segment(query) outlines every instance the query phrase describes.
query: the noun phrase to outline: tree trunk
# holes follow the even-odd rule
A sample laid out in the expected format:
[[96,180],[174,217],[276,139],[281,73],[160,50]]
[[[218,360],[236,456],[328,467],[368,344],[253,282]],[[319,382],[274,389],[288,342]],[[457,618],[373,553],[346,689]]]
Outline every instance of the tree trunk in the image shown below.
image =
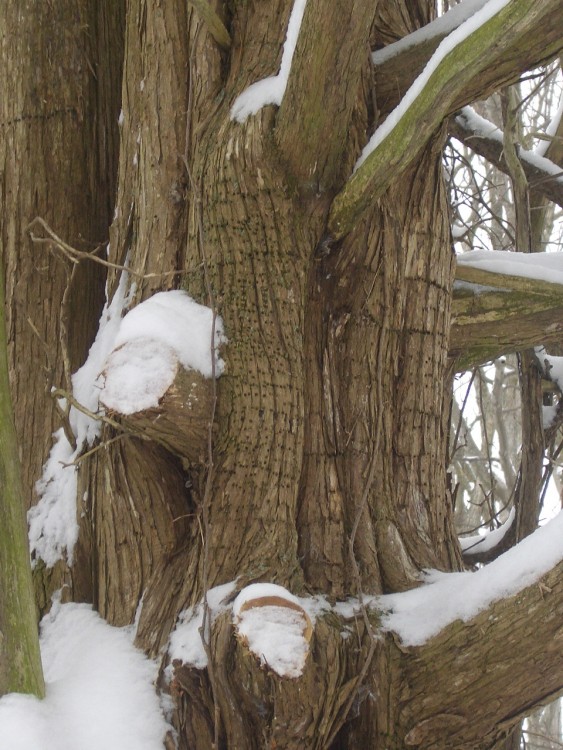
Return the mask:
[[[329,600],[412,589],[426,567],[455,572],[462,568],[446,477],[451,302],[454,270],[441,161],[446,117],[464,98],[453,80],[408,157],[382,169],[373,194],[368,190],[344,217],[348,232],[330,214],[335,196],[346,194],[348,177],[370,130],[378,125],[368,44],[371,34],[395,39],[433,16],[433,2],[390,0],[376,4],[362,0],[307,3],[285,97],[279,109],[267,106],[241,124],[230,117],[233,100],[247,86],[279,70],[291,2],[217,4],[211,27],[200,16],[194,2],[127,3],[117,204],[110,232],[110,261],[126,268],[134,305],[159,290],[180,286],[224,319],[226,369],[219,379],[195,383],[202,402],[191,426],[178,419],[176,436],[170,430],[188,387],[179,377],[156,411],[129,416],[112,413],[132,434],[118,434],[106,424],[97,450],[79,462],[80,535],[68,581],[72,598],[90,600],[112,625],[130,624],[142,602],[136,643],[152,656],[163,655],[181,611],[200,602],[210,587],[235,580],[237,590],[254,581],[276,582],[296,593],[323,593]],[[447,639],[459,637],[457,623],[427,649],[405,650],[379,630],[378,615],[362,607],[353,626],[334,612],[318,617],[304,674],[294,681],[268,673],[234,635],[230,614],[214,620],[207,644],[208,669],[174,663],[171,684],[161,672],[160,688],[172,693],[179,748],[228,748],[488,747],[504,732],[493,723],[506,715],[494,705],[482,724],[459,719],[459,703],[448,705],[448,691],[437,680],[427,685],[415,667],[443,648],[442,668],[451,670],[455,654]],[[46,218],[66,240],[104,240],[111,193],[104,193],[103,206],[71,205],[69,223],[60,222],[58,202],[50,202]],[[45,209],[18,206],[17,240],[5,249],[8,264],[17,265],[25,222]],[[101,180],[99,162],[81,162],[82,140],[68,151],[77,155],[81,186]],[[50,312],[66,289],[64,273],[59,284],[50,278]],[[92,335],[77,317],[70,316],[82,345]],[[98,132],[86,131],[87,153],[97,155]],[[480,622],[469,624],[471,653],[476,654]],[[114,98],[100,99],[103,118],[116,112]],[[44,601],[61,580],[43,575]],[[227,27],[231,41],[216,42],[218,20]],[[520,17],[508,40],[515,46],[525,25]],[[109,296],[116,290],[119,269],[108,276]],[[477,87],[478,70],[470,68],[469,91]],[[29,487],[40,469],[36,463],[26,474]],[[18,347],[24,339],[23,326],[12,333]],[[421,681],[421,693],[409,692],[409,681]],[[101,55],[107,41],[101,34],[96,54]],[[39,434],[52,430],[50,413]],[[516,67],[529,64],[528,48]],[[100,87],[86,74],[84,86]],[[467,666],[467,685],[477,674]],[[73,348],[72,368],[81,360]],[[522,710],[515,697],[509,710]],[[485,87],[495,84],[489,70]]]
[[45,690],[40,657],[35,605],[28,549],[27,531],[24,510],[24,496],[20,462],[18,454],[8,373],[7,349],[4,316],[4,283],[0,272],[0,570],[4,571],[0,584],[0,696],[10,692],[31,693],[43,698]]

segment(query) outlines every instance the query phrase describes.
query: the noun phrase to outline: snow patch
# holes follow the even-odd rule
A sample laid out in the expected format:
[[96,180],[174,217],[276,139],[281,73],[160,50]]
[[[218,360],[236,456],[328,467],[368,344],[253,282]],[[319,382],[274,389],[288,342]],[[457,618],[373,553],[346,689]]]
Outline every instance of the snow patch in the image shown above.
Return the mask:
[[[157,293],[131,310],[122,320],[115,342],[114,349],[136,339],[153,339],[166,345],[174,351],[184,368],[197,370],[208,378],[213,376],[213,366],[211,352],[211,345],[213,321],[213,311],[208,307],[197,303],[182,289]],[[218,315],[215,319],[214,343],[215,347],[214,369],[216,377],[223,373],[224,363],[217,353],[218,347],[225,342],[222,319]]]
[[302,674],[310,646],[304,635],[307,625],[301,613],[283,606],[261,606],[245,611],[236,624],[238,636],[245,642],[252,653],[259,658],[262,665],[267,666],[281,677],[297,678]]
[[486,250],[473,250],[456,256],[458,265],[463,265],[496,273],[533,279],[552,283],[563,284],[563,253],[530,253]]
[[[212,624],[220,614],[231,610],[234,624],[238,635],[258,658],[273,671],[284,677],[297,677],[301,674],[308,652],[308,644],[315,619],[321,612],[330,610],[330,606],[323,597],[297,598],[283,587],[273,584],[252,584],[242,589],[233,603],[228,601],[236,588],[236,580],[209,590],[207,596]],[[207,658],[201,636],[203,621],[203,604],[202,602],[185,610],[180,614],[176,627],[170,637],[168,651],[171,663],[166,670],[166,678],[171,680],[174,669],[173,662],[178,660],[184,664],[197,669],[204,669],[207,665]]]
[[157,665],[149,660],[132,645],[129,629],[109,627],[87,604],[54,604],[51,611],[42,621],[40,642],[46,685],[46,698],[42,701],[28,695],[13,693],[0,698],[0,745],[8,750],[161,750],[165,734],[170,728],[164,720],[153,684],[157,674]]
[[178,359],[173,349],[158,341],[148,338],[138,338],[119,347],[112,352],[105,365],[103,390],[100,397],[104,406],[125,415],[157,407],[160,399],[173,383],[178,369]]
[[[197,303],[184,291],[175,290],[156,294],[137,306],[126,315],[122,322],[115,340],[115,347],[104,368],[100,400],[105,406],[122,414],[130,414],[158,406],[158,402],[173,382],[178,368],[178,362],[186,369],[198,370],[204,377],[220,376],[224,369],[224,362],[218,355],[218,347],[226,342],[221,317],[214,317],[211,308]],[[211,350],[213,323],[215,327],[213,339],[214,357],[212,361]]]
[[[77,467],[73,464],[85,446],[91,446],[100,433],[101,423],[71,406],[69,414],[69,423],[75,438],[76,448],[71,445],[62,427],[53,434],[54,443],[43,469],[42,475],[35,487],[39,500],[28,512],[30,550],[35,559],[42,559],[49,569],[66,554],[72,566],[73,549],[78,537],[78,527],[76,505],[77,481]],[[128,273],[123,272],[111,304],[106,303],[101,315],[97,335],[84,364],[72,377],[73,397],[95,415],[99,410],[99,389],[97,379],[106,358],[113,348],[123,312],[130,302],[135,287],[130,289],[129,296],[125,294]]]
[[[170,636],[168,651],[171,662],[178,660],[187,665],[199,669],[204,669],[207,665],[207,659],[200,631],[203,625],[204,608],[202,601],[195,606],[188,608],[180,613],[176,627]],[[231,605],[225,603],[235,589],[237,581],[233,581],[210,589],[207,593],[207,600],[212,622],[223,612],[228,611]],[[166,676],[170,681],[173,671],[173,667],[171,663],[166,670]]]
[[255,114],[263,107],[270,104],[280,106],[287,86],[288,79],[307,0],[295,0],[290,17],[284,46],[279,74],[261,80],[251,85],[237,97],[231,109],[231,119],[243,124],[249,116]]
[[277,584],[265,583],[255,583],[247,586],[240,591],[233,605],[233,616],[236,618],[240,616],[241,610],[249,601],[269,597],[277,597],[288,601],[296,605],[301,606],[300,600],[285,588]]
[[497,528],[486,532],[482,534],[471,535],[458,538],[462,550],[465,555],[472,555],[490,551],[500,544],[502,540],[511,527],[515,517],[515,509],[512,508],[506,521]]

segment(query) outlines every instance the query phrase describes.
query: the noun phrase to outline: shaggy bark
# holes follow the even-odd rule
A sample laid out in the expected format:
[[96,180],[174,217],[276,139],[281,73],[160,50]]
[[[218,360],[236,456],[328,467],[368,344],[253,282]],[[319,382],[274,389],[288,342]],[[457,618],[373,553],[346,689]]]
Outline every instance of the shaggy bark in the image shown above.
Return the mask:
[[103,301],[103,275],[96,264],[85,264],[74,269],[47,247],[32,243],[26,229],[35,216],[41,216],[61,237],[83,250],[91,251],[107,240],[116,184],[117,125],[121,71],[123,16],[120,1],[107,6],[85,0],[41,4],[8,0],[2,4],[0,28],[0,90],[10,93],[0,98],[0,241],[6,281],[6,304],[10,373],[27,505],[32,503],[34,486],[51,446],[51,433],[60,425],[50,393],[51,387],[69,386],[68,377],[81,365],[92,340]]
[[[422,568],[461,569],[446,478],[448,353],[454,268],[441,167],[445,117],[455,103],[477,93],[478,65],[439,97],[433,119],[399,168],[385,171],[376,192],[346,217],[347,232],[331,233],[330,198],[349,189],[344,180],[376,118],[365,44],[378,19],[385,19],[385,34],[394,37],[432,17],[432,2],[382,2],[377,17],[369,2],[337,3],[326,13],[315,0],[307,11],[286,96],[279,111],[267,106],[241,125],[229,117],[234,97],[251,83],[277,73],[291,4],[285,0],[262,3],[233,2],[216,10],[231,36],[231,45],[218,46],[211,28],[193,5],[174,0],[161,5],[135,0],[127,5],[117,209],[110,233],[110,261],[129,265],[134,304],[158,290],[179,285],[223,317],[228,338],[225,373],[206,392],[213,431],[206,434],[204,410],[185,425],[185,437],[170,434],[174,412],[187,400],[182,384],[160,402],[161,421],[146,413],[123,421],[136,434],[118,436],[106,425],[98,449],[80,462],[81,526],[71,578],[73,598],[90,599],[111,624],[131,623],[143,597],[136,643],[153,656],[164,653],[179,611],[200,601],[207,587],[226,582],[276,581],[297,592],[319,591],[333,598],[364,592],[398,591],[416,585]],[[208,646],[209,668],[203,672],[177,663],[170,689],[175,701],[179,748],[212,747],[217,730],[221,747],[342,747],[423,745],[435,730],[435,747],[449,747],[449,718],[461,711],[435,677],[416,692],[405,694],[407,683],[424,679],[411,665],[418,663],[452,671],[456,625],[438,636],[443,656],[438,660],[435,640],[415,653],[397,648],[389,635],[378,639],[376,614],[354,622],[350,638],[342,638],[343,621],[331,614],[317,622],[305,674],[295,681],[269,676],[235,638],[227,615],[214,621]],[[512,73],[552,53],[553,40],[520,50],[542,10],[529,10],[487,58],[486,90],[507,75],[506,54]],[[487,747],[494,728],[517,704],[494,695],[482,723],[473,709],[470,729],[454,724],[460,747]],[[475,640],[485,620],[477,619],[470,627],[465,681],[477,692],[490,684],[480,670],[487,650]],[[530,666],[527,701],[541,699],[540,674]],[[316,58],[323,38],[336,56],[325,69]],[[528,617],[514,636],[518,644],[530,636]],[[329,94],[327,112],[320,109],[318,86]],[[315,57],[310,80],[302,81],[309,55]],[[118,273],[110,273],[109,288],[115,290]],[[516,604],[507,601],[505,625]]]

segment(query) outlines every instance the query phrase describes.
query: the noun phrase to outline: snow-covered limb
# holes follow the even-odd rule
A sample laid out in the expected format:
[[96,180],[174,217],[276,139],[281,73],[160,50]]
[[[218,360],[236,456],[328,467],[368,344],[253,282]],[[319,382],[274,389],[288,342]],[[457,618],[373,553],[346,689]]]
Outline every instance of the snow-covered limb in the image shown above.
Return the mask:
[[[492,123],[481,117],[469,107],[464,107],[460,113],[451,121],[449,130],[452,135],[467,145],[476,153],[487,159],[501,170],[506,172],[507,168],[503,153],[503,132]],[[518,155],[531,188],[536,189],[552,201],[563,207],[563,170],[547,158],[534,152],[519,148]]]
[[[489,565],[474,573],[429,573],[426,585],[407,592],[379,597],[377,605],[388,610],[381,622],[401,639],[399,659],[403,659],[406,688],[402,696],[402,720],[407,728],[405,747],[449,747],[469,750],[487,739],[486,747],[493,747],[502,734],[504,721],[524,714],[535,701],[560,692],[562,684],[563,658],[561,643],[563,636],[563,513]],[[503,700],[483,701],[483,694],[492,684]],[[518,647],[521,641],[526,641],[526,648]],[[479,716],[479,727],[475,723],[474,716]]]
[[507,252],[479,251],[458,256],[453,303],[449,350],[450,357],[457,359],[456,368],[462,370],[503,354],[559,340],[563,331],[563,267],[560,254],[528,254]]
[[[428,573],[426,584],[412,591],[379,597],[365,596],[363,603],[375,625],[379,614],[383,626],[376,644],[378,658],[397,660],[408,677],[395,687],[402,690],[401,724],[409,734],[406,746],[433,747],[434,740],[442,742],[438,747],[475,748],[484,734],[496,732],[503,719],[525,710],[529,703],[561,689],[563,620],[563,542],[563,513],[493,563],[474,573]],[[297,602],[315,621],[315,661],[308,659],[297,679],[284,681],[284,688],[298,691],[305,705],[305,715],[315,717],[322,707],[325,690],[319,689],[320,660],[329,659],[331,680],[345,667],[344,644],[353,636],[361,655],[363,619],[357,615],[362,610],[357,599],[331,606],[323,597],[297,598]],[[241,684],[252,686],[248,697],[270,707],[269,696],[281,677],[263,668],[240,641],[235,643],[232,637],[233,619],[229,605],[218,604],[212,591],[213,646],[216,654],[217,684],[223,698],[233,694]],[[182,633],[179,626],[177,633],[187,651],[176,653],[184,664],[174,663],[174,685],[189,697],[199,676],[187,664],[202,668],[191,646],[201,639],[192,612],[187,619],[188,628]],[[490,685],[492,673],[503,689],[503,701],[487,701],[485,722],[476,724],[472,717],[482,714],[483,689]],[[235,619],[249,600],[262,598],[262,594],[279,594],[266,583],[248,587],[234,607]],[[531,627],[537,635],[525,649],[506,649],[507,636],[516,645],[528,635]],[[226,721],[243,724],[238,703]],[[258,671],[260,678],[256,681],[247,678]],[[290,596],[282,589],[282,599]],[[281,700],[277,710],[284,711]],[[483,636],[488,644],[483,650]],[[354,679],[345,684],[353,687]]]
[[450,8],[447,12],[430,23],[409,34],[398,41],[372,53],[372,61],[375,66],[379,66],[413,48],[418,48],[428,42],[433,42],[436,47],[447,36],[484,6],[488,0],[465,0]]
[[[563,9],[559,0],[546,0],[532,9],[529,0],[491,0],[457,28],[441,43],[424,70],[405,95],[400,104],[375,133],[353,175],[333,203],[329,223],[332,234],[340,238],[351,229],[366,206],[383,193],[391,180],[404,171],[436,133],[440,125],[451,113],[509,80],[520,72],[546,59],[560,48],[560,32],[553,30],[553,23],[563,23]],[[505,62],[505,57],[510,58],[510,67]]]
[[498,546],[505,537],[512,525],[515,517],[515,511],[513,507],[506,521],[497,528],[482,534],[459,537],[460,545],[465,556],[472,556],[484,552],[488,552]]
[[[399,102],[413,82],[422,71],[436,49],[446,36],[451,33],[482,7],[489,0],[463,0],[441,17],[392,44],[373,52],[372,57],[375,66],[374,73],[379,107],[383,115],[389,113]],[[540,46],[545,39],[546,47],[557,36],[551,32],[556,30],[545,27],[541,31],[538,25],[521,47],[537,45],[535,54],[541,53]],[[493,92],[484,78],[480,85],[487,85],[487,91],[468,100],[466,104]],[[504,83],[511,83],[509,69],[507,67]],[[554,23],[561,24],[562,18],[561,13],[553,18]],[[516,46],[513,51],[516,57],[523,52]],[[486,76],[490,75],[494,71],[487,71]],[[553,47],[551,54],[555,53]]]

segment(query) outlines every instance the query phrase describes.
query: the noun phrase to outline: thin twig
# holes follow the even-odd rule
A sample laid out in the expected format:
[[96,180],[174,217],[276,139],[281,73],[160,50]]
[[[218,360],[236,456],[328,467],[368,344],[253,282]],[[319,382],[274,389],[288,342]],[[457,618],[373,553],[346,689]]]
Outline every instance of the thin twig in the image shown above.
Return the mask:
[[60,339],[63,367],[63,372],[65,387],[69,392],[72,387],[72,370],[70,362],[69,343],[68,324],[69,303],[72,284],[77,268],[77,264],[72,264],[70,271],[67,268],[67,281],[61,302],[61,310],[59,319]]
[[106,449],[111,444],[121,439],[133,436],[142,437],[134,432],[129,430],[105,440],[79,456],[70,463],[62,463],[63,467],[76,466],[82,462],[85,459],[94,454],[102,449]]
[[76,398],[65,390],[60,388],[56,389],[53,389],[51,393],[54,398],[64,398],[79,411],[94,420],[106,423],[110,426],[121,431],[130,431],[118,422],[105,415],[94,413],[81,404]]
[[[180,270],[157,273],[143,273],[136,271],[129,267],[111,262],[97,256],[94,254],[105,247],[105,245],[100,245],[91,252],[80,251],[62,240],[41,217],[35,217],[29,224],[26,229],[29,234],[32,241],[36,244],[54,244],[72,264],[76,264],[81,260],[90,260],[110,269],[124,271],[137,278],[144,280],[186,274],[190,272],[186,270]],[[48,238],[43,237],[39,237],[33,233],[33,229],[36,224],[40,225],[49,236]]]

